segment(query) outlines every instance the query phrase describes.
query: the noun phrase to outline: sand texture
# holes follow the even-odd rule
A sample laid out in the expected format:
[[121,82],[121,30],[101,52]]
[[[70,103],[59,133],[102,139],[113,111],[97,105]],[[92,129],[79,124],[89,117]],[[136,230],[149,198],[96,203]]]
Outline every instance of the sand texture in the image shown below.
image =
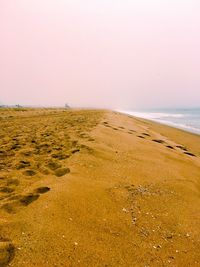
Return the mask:
[[92,110],[28,109],[0,109],[0,267],[8,266],[15,267],[69,267],[81,266],[98,267],[134,266],[138,267],[165,266],[200,266],[200,136],[140,119],[110,111]]

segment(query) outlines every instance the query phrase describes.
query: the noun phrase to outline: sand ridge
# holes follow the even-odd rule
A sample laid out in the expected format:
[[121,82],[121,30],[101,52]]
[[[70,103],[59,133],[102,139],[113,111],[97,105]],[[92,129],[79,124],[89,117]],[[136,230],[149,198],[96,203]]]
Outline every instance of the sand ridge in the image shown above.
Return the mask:
[[1,227],[0,266],[137,266],[200,266],[199,250],[200,246],[199,234],[200,230],[198,222],[200,214],[199,183],[200,152],[199,137],[185,132],[115,112],[95,110],[75,110],[34,109],[19,111],[1,111],[0,150],[0,169],[1,175],[0,199]]

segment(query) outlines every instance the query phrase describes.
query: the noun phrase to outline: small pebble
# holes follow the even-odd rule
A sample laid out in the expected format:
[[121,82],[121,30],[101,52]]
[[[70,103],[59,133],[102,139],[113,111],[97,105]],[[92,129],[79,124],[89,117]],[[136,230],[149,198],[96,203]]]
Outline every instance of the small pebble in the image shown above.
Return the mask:
[[132,221],[133,225],[134,223],[135,225],[137,218],[133,218]]
[[123,212],[128,212],[126,213],[130,212],[125,208],[122,209]]

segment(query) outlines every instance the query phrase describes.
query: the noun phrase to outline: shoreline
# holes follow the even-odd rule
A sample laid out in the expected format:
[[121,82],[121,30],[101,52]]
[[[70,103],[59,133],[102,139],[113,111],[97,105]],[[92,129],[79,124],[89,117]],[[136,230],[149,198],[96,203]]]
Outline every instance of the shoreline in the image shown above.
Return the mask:
[[[150,113],[146,113],[145,116],[143,113],[137,112],[126,111],[116,110],[117,111],[123,114],[125,114],[130,115],[134,117],[143,119],[159,123],[160,124],[172,127],[178,129],[183,130],[183,131],[195,134],[200,135],[200,129],[198,128],[193,128],[195,127],[185,125],[180,123],[176,123],[171,121],[167,121],[162,119],[152,118],[147,116],[148,114],[152,114]],[[143,115],[141,115],[142,113]]]
[[117,111],[116,112],[118,113],[125,116],[129,116],[140,123],[142,123],[146,124],[152,129],[157,131],[162,134],[167,136],[168,137],[173,139],[174,141],[182,143],[182,144],[187,146],[194,150],[197,154],[199,157],[200,155],[200,145],[197,144],[200,142],[200,134],[188,131],[187,130],[171,126],[157,121],[139,117],[137,117],[133,115],[127,114]]

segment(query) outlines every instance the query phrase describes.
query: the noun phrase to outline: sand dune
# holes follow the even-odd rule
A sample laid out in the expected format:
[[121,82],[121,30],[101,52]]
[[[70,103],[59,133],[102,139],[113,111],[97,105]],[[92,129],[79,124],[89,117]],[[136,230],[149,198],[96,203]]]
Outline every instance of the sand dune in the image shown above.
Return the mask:
[[200,266],[200,223],[200,136],[115,112],[96,110],[61,110],[51,109],[5,110],[1,109],[0,115],[0,266],[24,267],[73,266]]

